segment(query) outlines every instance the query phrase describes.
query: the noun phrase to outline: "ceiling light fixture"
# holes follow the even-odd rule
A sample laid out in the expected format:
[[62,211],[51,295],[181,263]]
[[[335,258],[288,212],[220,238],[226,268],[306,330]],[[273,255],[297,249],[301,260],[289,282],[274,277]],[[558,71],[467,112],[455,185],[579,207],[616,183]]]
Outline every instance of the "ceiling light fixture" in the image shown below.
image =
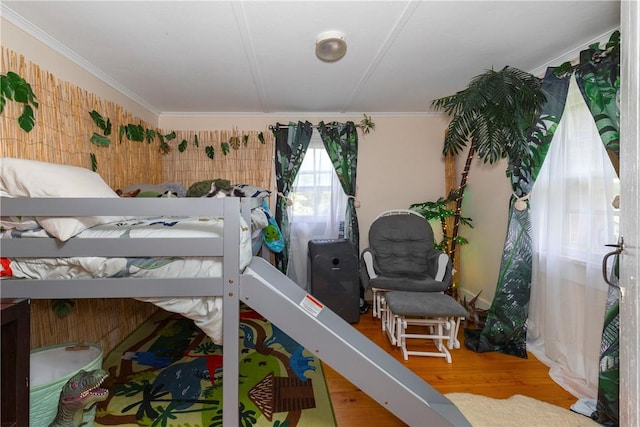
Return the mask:
[[347,46],[345,41],[344,34],[337,31],[329,31],[319,35],[316,44],[316,50],[315,48],[316,56],[321,60],[327,62],[334,62],[339,60],[345,56],[347,50]]

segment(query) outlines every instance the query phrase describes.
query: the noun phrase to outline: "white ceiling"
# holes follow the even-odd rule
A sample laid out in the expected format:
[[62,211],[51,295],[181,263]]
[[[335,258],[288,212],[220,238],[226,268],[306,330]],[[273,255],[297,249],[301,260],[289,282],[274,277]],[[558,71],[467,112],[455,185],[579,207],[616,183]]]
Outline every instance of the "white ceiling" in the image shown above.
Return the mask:
[[[347,1],[55,1],[3,1],[2,15],[157,114],[276,113],[392,113],[427,114],[432,100],[465,88],[471,78],[489,68],[500,69],[507,65],[540,75],[548,65],[558,65],[594,41],[607,36],[620,22],[619,1]],[[330,30],[342,31],[348,44],[347,55],[337,63],[324,63],[315,57],[314,51],[317,35]]]

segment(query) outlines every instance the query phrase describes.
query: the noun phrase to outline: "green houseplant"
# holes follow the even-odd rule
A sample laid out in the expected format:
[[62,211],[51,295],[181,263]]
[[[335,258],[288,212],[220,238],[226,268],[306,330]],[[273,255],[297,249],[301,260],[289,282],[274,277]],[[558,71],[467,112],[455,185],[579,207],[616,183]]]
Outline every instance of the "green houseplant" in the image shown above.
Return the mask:
[[[456,202],[459,197],[459,189],[453,189],[446,198],[441,197],[436,201],[429,201],[411,204],[409,208],[419,213],[429,221],[435,220],[439,221],[442,231],[442,238],[440,242],[436,242],[435,248],[447,253],[451,258],[452,254],[448,251],[451,247],[452,237],[446,219],[456,216],[456,211],[450,208],[451,204]],[[458,220],[461,224],[473,228],[471,221],[473,219],[459,215]],[[467,239],[457,234],[456,239],[457,244],[464,244],[468,243]]]
[[24,104],[22,113],[18,119],[19,125],[25,132],[30,132],[35,125],[34,108],[38,108],[36,97],[29,83],[19,75],[11,71],[6,74],[0,74],[0,114],[4,113],[3,112],[8,99],[19,103]]
[[[453,244],[454,237],[452,235],[447,219],[453,217],[461,224],[474,228],[471,223],[472,219],[461,215],[453,209],[451,209],[451,205],[455,203],[459,196],[459,189],[453,189],[446,198],[441,197],[436,201],[429,201],[411,204],[409,209],[417,212],[429,221],[435,220],[439,222],[441,227],[442,235],[440,242],[435,242],[435,248],[447,254],[453,264],[455,257],[452,248],[455,252],[455,246]],[[445,292],[458,300],[460,299],[458,286],[457,282],[453,281]],[[467,239],[457,234],[455,237],[456,244],[462,245],[468,243]]]

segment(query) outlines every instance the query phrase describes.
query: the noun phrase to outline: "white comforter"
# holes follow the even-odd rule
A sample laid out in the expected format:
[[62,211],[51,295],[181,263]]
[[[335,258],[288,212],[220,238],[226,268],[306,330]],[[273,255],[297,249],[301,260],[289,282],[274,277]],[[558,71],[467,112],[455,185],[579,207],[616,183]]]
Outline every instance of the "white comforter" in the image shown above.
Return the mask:
[[[51,279],[130,277],[222,277],[222,257],[205,258],[201,257],[132,258],[74,257],[72,258],[23,258],[11,259],[9,265],[4,268],[4,275],[18,278]],[[217,218],[183,217],[185,218],[145,218],[99,225],[84,231],[74,238],[103,238],[107,237],[122,238],[149,237],[163,239],[161,244],[170,244],[171,237],[223,237],[223,219]],[[179,313],[191,319],[217,344],[222,344],[222,297],[183,297],[175,298],[155,297],[137,299],[153,303],[169,311]],[[242,272],[251,260],[251,237],[249,228],[243,220],[241,228],[240,267]],[[3,232],[2,238],[38,237],[47,236],[42,229],[33,230],[11,230]]]

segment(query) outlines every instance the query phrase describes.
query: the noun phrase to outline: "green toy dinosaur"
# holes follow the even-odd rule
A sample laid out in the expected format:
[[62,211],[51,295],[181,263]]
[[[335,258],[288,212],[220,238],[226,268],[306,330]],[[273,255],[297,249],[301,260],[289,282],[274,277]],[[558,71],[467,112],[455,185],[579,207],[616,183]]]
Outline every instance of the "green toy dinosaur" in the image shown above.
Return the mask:
[[78,427],[81,425],[84,412],[91,409],[96,403],[104,400],[108,397],[109,391],[99,387],[108,375],[107,372],[101,369],[96,370],[88,371],[81,370],[67,381],[62,389],[59,400],[57,414],[49,427]]

